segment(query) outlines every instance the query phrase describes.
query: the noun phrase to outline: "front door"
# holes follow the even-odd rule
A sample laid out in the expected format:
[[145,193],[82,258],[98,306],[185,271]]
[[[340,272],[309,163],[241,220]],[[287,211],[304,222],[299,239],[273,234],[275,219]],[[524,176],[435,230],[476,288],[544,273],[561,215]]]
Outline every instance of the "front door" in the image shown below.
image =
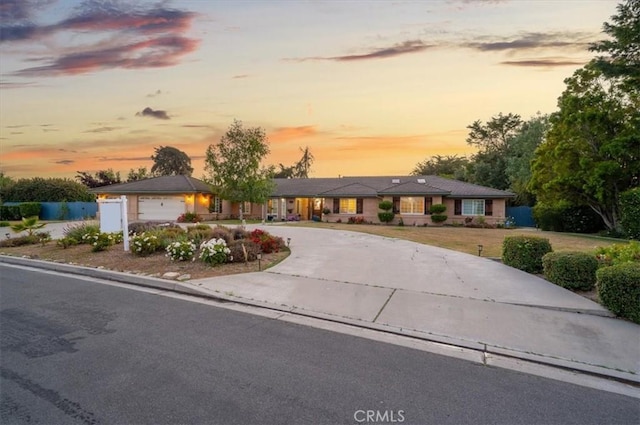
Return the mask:
[[314,198],[312,204],[312,219],[315,220],[321,221],[323,205],[322,200],[322,198]]

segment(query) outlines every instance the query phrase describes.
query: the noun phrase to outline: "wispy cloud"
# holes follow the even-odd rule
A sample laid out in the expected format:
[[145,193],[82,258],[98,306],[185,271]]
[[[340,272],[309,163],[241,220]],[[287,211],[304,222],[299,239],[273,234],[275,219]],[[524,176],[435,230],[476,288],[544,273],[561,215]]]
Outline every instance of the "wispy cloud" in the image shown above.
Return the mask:
[[282,142],[290,140],[297,139],[314,136],[318,134],[318,131],[315,126],[300,126],[296,127],[283,127],[277,128],[273,131],[268,134],[270,140],[276,142]]
[[590,34],[578,32],[553,32],[549,33],[527,32],[510,37],[506,37],[491,40],[485,39],[465,42],[461,43],[461,46],[485,52],[504,52],[527,51],[541,49],[561,49],[584,50],[588,46]]
[[237,74],[239,75],[235,75],[231,78],[234,79],[244,79],[249,77],[249,74]]
[[150,117],[163,120],[169,120],[170,118],[166,111],[162,110],[154,110],[150,107],[146,107],[140,112],[136,113],[136,116],[146,117]]
[[324,60],[329,61],[347,62],[364,60],[381,59],[393,57],[420,52],[436,46],[424,43],[422,40],[409,40],[386,47],[370,49],[368,52],[363,53],[328,57],[315,57],[293,58],[286,59],[284,60],[297,62],[314,61]]
[[76,161],[68,159],[64,159],[62,160],[54,161],[55,164],[68,165],[74,164]]
[[[146,7],[128,5],[124,3],[91,1],[85,2],[77,9],[75,14],[56,23],[47,25],[34,24],[32,19],[25,18],[33,15],[30,8],[17,5],[22,1],[9,1],[4,14],[9,17],[0,24],[0,43],[37,42],[45,46],[53,46],[57,44],[45,42],[52,37],[64,34],[90,33],[93,39],[98,39],[89,45],[50,47],[51,53],[45,57],[29,57],[28,62],[40,62],[42,65],[20,69],[10,75],[28,77],[84,74],[95,71],[118,68],[126,69],[153,68],[172,66],[178,63],[183,56],[195,50],[199,44],[198,40],[185,36],[197,14],[187,11],[168,8],[164,6]],[[29,5],[37,1],[26,2]]]
[[113,131],[123,128],[121,127],[102,126],[104,127],[100,127],[84,131],[84,133],[104,133]]
[[162,91],[158,89],[153,93],[147,94],[147,96],[145,97],[151,98],[159,96],[162,94]]
[[581,61],[567,58],[568,59],[539,58],[541,59],[527,59],[517,60],[503,61],[499,63],[502,65],[514,66],[523,67],[528,67],[551,68],[557,67],[583,65],[589,61],[585,60]]

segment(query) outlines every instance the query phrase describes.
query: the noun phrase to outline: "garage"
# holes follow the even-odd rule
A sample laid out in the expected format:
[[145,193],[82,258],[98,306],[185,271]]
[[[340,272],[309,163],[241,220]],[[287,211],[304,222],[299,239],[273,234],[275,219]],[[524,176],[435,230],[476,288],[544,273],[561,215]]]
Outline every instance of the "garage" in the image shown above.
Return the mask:
[[185,201],[183,196],[138,196],[138,207],[139,219],[144,220],[169,220],[174,221],[181,215],[185,213]]

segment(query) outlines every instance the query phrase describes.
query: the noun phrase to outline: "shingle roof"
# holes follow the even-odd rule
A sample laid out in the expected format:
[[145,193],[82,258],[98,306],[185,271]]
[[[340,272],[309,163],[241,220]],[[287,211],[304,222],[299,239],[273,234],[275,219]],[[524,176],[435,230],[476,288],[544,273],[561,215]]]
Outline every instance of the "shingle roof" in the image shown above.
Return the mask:
[[211,188],[207,183],[189,176],[179,175],[175,176],[163,176],[124,183],[100,187],[89,190],[94,193],[124,194],[141,193],[212,193]]
[[276,186],[272,197],[343,197],[347,196],[356,197],[368,197],[380,195],[441,195],[449,197],[486,198],[502,198],[516,196],[510,192],[459,181],[435,176],[362,176],[359,177],[319,178],[297,179],[274,179]]

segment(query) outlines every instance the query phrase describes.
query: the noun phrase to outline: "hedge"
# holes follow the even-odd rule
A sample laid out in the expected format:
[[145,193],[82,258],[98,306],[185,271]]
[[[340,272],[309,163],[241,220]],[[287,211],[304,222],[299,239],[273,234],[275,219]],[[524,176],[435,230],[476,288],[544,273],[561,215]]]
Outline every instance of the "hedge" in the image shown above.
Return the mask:
[[39,202],[26,202],[18,205],[20,211],[21,217],[31,217],[35,216],[39,217],[41,212],[42,207]]
[[503,242],[502,251],[502,259],[503,263],[510,266],[524,271],[530,273],[539,273],[543,271],[542,259],[545,254],[553,251],[548,239],[530,236],[506,236]]
[[0,208],[0,220],[7,220],[11,221],[20,220],[22,217],[20,211],[19,205],[2,205]]
[[604,229],[604,225],[601,218],[588,206],[576,206],[564,201],[553,204],[547,204],[540,202],[533,207],[532,212],[534,220],[540,229],[547,231],[582,233],[594,233]]
[[620,219],[621,225],[628,237],[632,239],[640,240],[640,187],[638,187],[626,191],[620,194]]
[[599,298],[602,304],[618,316],[626,318],[636,323],[640,324],[640,263],[630,262],[626,263],[602,268],[597,271],[597,287]]
[[599,264],[595,256],[582,252],[551,252],[544,255],[542,259],[544,275],[546,279],[555,284],[568,289],[575,290],[591,290],[595,286],[596,280],[596,273]]

